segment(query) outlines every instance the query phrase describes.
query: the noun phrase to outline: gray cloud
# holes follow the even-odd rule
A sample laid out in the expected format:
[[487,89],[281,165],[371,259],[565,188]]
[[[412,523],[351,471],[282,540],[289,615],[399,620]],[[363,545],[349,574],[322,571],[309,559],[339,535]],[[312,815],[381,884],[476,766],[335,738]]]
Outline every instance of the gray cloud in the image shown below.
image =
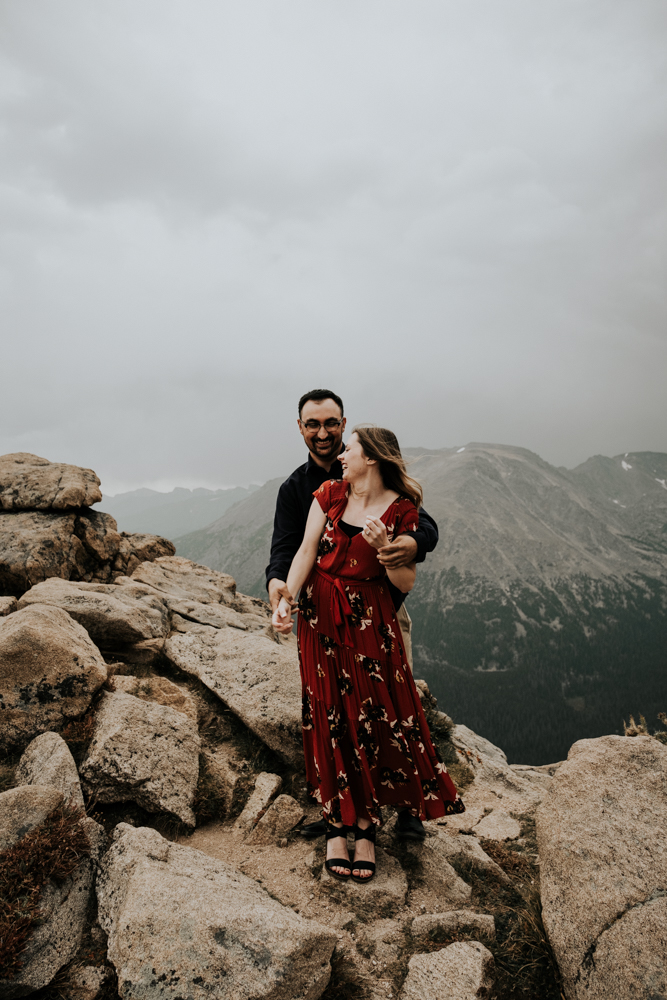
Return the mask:
[[0,179],[0,258],[4,329],[0,386],[0,451],[25,450],[96,467],[108,490],[146,483],[231,485],[287,472],[302,455],[293,422],[296,397],[312,385],[328,384],[344,395],[352,419],[388,423],[406,444],[439,447],[478,439],[528,446],[555,463],[571,465],[596,452],[667,448],[665,300],[665,8],[661,1],[564,0],[457,3],[452,0],[388,0],[315,6],[307,0],[188,3],[118,0],[114,4],[9,0],[4,9],[2,49],[4,167]]

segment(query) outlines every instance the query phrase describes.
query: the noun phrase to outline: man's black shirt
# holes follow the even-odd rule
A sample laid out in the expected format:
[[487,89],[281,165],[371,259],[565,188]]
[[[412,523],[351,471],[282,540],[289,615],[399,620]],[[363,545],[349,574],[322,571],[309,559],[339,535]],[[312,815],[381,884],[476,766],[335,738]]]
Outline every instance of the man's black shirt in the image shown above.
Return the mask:
[[[271,579],[286,580],[293,559],[303,539],[308,516],[313,500],[312,494],[324,481],[342,479],[342,466],[336,459],[328,472],[314,461],[309,454],[307,462],[295,470],[289,478],[281,485],[277,499],[271,550],[270,562],[266,570],[267,587]],[[436,523],[421,507],[419,513],[419,528],[413,535],[418,545],[416,562],[423,562],[427,553],[433,551],[438,542],[438,529]],[[395,605],[401,602],[404,595],[391,586]]]

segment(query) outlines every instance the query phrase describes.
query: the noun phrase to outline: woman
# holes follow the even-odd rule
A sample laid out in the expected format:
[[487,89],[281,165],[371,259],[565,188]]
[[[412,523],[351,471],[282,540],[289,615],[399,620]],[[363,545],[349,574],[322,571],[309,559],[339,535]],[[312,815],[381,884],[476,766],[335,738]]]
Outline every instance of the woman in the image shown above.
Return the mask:
[[[383,804],[406,808],[423,820],[465,809],[433,745],[405,654],[391,589],[404,595],[413,588],[417,564],[386,571],[377,560],[377,550],[401,533],[417,529],[422,493],[420,485],[407,475],[395,434],[386,429],[361,425],[354,430],[342,455],[343,481],[327,481],[314,493],[303,542],[294,558],[286,583],[291,594],[300,591],[298,633],[303,699],[303,732],[308,788],[322,805],[327,827],[327,870],[337,878],[366,882],[374,875],[374,842]],[[281,633],[292,628],[291,605],[282,599],[272,622]],[[348,860],[347,832],[355,832],[355,862]]]

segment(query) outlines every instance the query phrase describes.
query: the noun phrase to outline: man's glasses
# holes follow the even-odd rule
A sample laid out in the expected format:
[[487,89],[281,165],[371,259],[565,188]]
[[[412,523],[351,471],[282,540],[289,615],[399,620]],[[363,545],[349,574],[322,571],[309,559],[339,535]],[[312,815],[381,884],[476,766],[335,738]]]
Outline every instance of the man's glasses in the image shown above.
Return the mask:
[[303,427],[310,432],[317,432],[322,427],[329,432],[333,432],[338,429],[342,422],[342,419],[336,419],[332,418],[320,423],[319,421],[311,419],[304,422],[301,422]]

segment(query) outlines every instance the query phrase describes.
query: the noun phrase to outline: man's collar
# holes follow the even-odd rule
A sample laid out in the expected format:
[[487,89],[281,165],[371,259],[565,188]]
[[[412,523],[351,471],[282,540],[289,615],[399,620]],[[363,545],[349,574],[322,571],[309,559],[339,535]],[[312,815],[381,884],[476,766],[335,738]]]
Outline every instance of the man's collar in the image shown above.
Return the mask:
[[321,473],[327,476],[336,465],[340,466],[340,462],[339,458],[334,459],[330,468],[329,473],[313,459],[312,453],[308,452],[307,467],[307,472],[310,473],[316,470]]

